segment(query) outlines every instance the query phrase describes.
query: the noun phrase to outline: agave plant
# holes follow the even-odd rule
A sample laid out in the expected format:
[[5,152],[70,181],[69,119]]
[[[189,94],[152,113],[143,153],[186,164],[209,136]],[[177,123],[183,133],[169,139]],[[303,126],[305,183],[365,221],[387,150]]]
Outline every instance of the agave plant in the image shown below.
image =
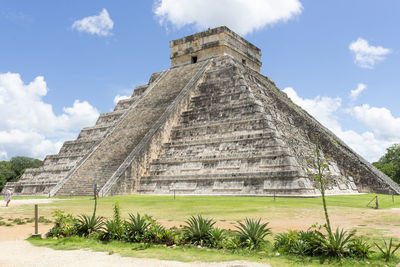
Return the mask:
[[218,228],[214,228],[210,231],[210,235],[209,246],[211,247],[218,248],[222,248],[223,246],[223,244],[226,239],[226,235],[225,230]]
[[191,216],[186,222],[187,226],[184,226],[183,231],[184,239],[194,244],[204,245],[205,244],[209,243],[210,237],[210,233],[215,223],[216,222],[211,219],[204,218],[200,215],[196,216],[198,217]]
[[388,262],[393,258],[394,254],[400,247],[400,243],[396,245],[393,244],[392,238],[391,237],[389,244],[384,240],[384,246],[380,246],[376,243],[374,243],[380,251],[382,253],[382,257],[384,258],[386,262]]
[[264,239],[267,235],[271,234],[270,228],[267,228],[268,223],[261,223],[261,218],[257,220],[256,219],[252,219],[246,218],[244,224],[240,222],[237,223],[240,225],[235,227],[239,230],[236,231],[240,239],[243,243],[246,246],[251,249],[256,249],[260,248],[261,244],[264,243]]
[[340,232],[338,227],[335,232],[330,234],[326,237],[323,233],[317,232],[319,240],[321,244],[321,249],[326,256],[339,257],[337,258],[348,256],[350,253],[350,246],[352,242],[355,232],[348,232],[343,230],[343,228]]
[[151,223],[149,221],[146,216],[141,216],[138,212],[136,216],[133,214],[129,214],[130,219],[128,220],[130,221],[125,222],[126,236],[127,240],[133,242],[140,242],[144,240],[144,236],[147,230]]
[[124,235],[124,230],[123,225],[114,220],[109,220],[104,223],[104,224],[100,238],[100,239],[105,241],[116,240],[122,240]]
[[349,245],[351,256],[357,257],[363,259],[369,258],[373,252],[371,248],[372,246],[365,241],[361,238],[357,237],[359,238],[354,238],[350,245]]
[[83,214],[78,216],[75,227],[77,235],[82,236],[89,236],[94,233],[100,230],[102,227],[104,223],[104,217],[90,216]]

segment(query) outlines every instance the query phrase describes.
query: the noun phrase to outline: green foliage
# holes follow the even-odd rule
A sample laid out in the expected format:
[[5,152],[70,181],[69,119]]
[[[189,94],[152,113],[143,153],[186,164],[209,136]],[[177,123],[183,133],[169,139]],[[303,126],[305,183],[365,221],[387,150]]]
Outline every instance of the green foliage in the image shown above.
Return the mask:
[[324,258],[329,257],[339,259],[346,257],[350,257],[362,259],[365,259],[370,257],[372,253],[371,246],[364,240],[358,237],[354,237],[354,232],[349,233],[343,230],[336,229],[336,232],[331,234],[325,234],[318,230],[298,231],[290,231],[287,233],[278,234],[275,238],[274,249],[282,253],[292,254],[304,257],[305,256],[323,257]]
[[113,220],[107,220],[104,224],[104,226],[100,235],[100,239],[105,241],[118,240],[122,240],[124,236],[124,232],[123,223],[121,220],[119,203],[120,202],[116,201],[113,208],[114,212],[114,216]]
[[316,230],[309,230],[307,231],[289,231],[288,233],[284,233],[278,234],[275,238],[274,249],[280,252],[285,253],[293,254],[301,256],[316,256],[322,254],[320,241],[319,240],[318,235]]
[[400,243],[396,245],[394,245],[391,237],[389,244],[384,240],[384,244],[385,245],[381,246],[376,243],[374,243],[381,253],[381,256],[386,260],[384,261],[388,262],[394,257],[394,253],[400,248]]
[[133,214],[129,214],[129,221],[125,222],[124,228],[125,228],[126,237],[127,241],[132,242],[142,242],[144,239],[144,233],[145,235],[147,229],[150,225],[151,224],[148,219],[144,216],[140,216],[138,212],[136,216]]
[[0,192],[4,187],[4,186],[7,182],[11,182],[18,181],[19,179],[27,168],[36,168],[40,166],[41,162],[40,160],[27,157],[15,157],[8,161],[0,161]]
[[211,219],[204,218],[200,215],[196,216],[198,217],[192,216],[186,221],[187,226],[186,224],[183,229],[184,239],[189,242],[194,244],[203,246],[209,243],[210,239],[210,233],[215,223],[216,222]]
[[337,228],[335,233],[325,235],[321,232],[317,232],[321,246],[322,253],[326,256],[340,258],[350,256],[350,244],[352,243],[352,239],[355,233],[353,232],[348,233],[348,232],[343,230],[343,229],[339,231],[339,228]]
[[322,201],[324,212],[326,223],[326,227],[329,235],[333,234],[332,233],[327,207],[326,200],[325,196],[326,186],[328,183],[328,181],[326,177],[326,174],[330,175],[329,171],[329,167],[327,163],[323,160],[322,155],[321,149],[319,143],[319,138],[317,135],[315,138],[315,149],[314,153],[315,153],[314,157],[312,161],[314,167],[317,171],[317,172],[313,174],[317,187],[320,191],[321,193]]
[[370,258],[373,252],[372,250],[372,246],[360,237],[357,237],[353,239],[349,246],[350,254],[351,256],[356,257],[362,259],[366,259]]
[[209,235],[210,235],[209,240],[209,246],[215,248],[219,248],[219,249],[224,247],[224,243],[227,237],[226,234],[225,230],[215,227],[216,228],[212,228]]
[[373,165],[388,176],[394,181],[398,183],[400,183],[400,144],[395,144],[388,148],[386,154],[380,158],[378,162],[374,162]]
[[65,212],[61,210],[56,210],[52,213],[54,218],[55,223],[54,227],[51,229],[47,235],[49,237],[56,237],[58,238],[70,236],[75,234],[75,229],[76,219],[70,214],[65,214]]
[[97,232],[102,229],[102,227],[104,223],[104,218],[102,217],[93,216],[89,216],[85,214],[81,214],[83,215],[79,215],[76,221],[75,226],[75,233],[79,236],[84,236],[82,237],[91,236],[96,232]]
[[42,161],[40,161],[40,160],[27,157],[23,157],[19,156],[17,157],[13,157],[10,161],[10,162],[12,165],[12,169],[17,175],[16,181],[17,180],[22,176],[22,175],[27,168],[35,168],[39,167]]
[[268,223],[261,223],[261,218],[257,220],[253,219],[246,218],[244,223],[238,222],[239,226],[235,226],[238,230],[236,231],[243,245],[243,246],[247,247],[252,250],[253,249],[257,249],[265,242],[264,239],[267,235],[271,234],[270,228],[267,228]]
[[151,216],[145,215],[145,216],[150,223],[150,225],[146,230],[144,236],[144,241],[148,243],[161,244],[165,244],[169,246],[175,244],[175,233],[174,231],[170,229],[166,229],[165,227],[158,223]]

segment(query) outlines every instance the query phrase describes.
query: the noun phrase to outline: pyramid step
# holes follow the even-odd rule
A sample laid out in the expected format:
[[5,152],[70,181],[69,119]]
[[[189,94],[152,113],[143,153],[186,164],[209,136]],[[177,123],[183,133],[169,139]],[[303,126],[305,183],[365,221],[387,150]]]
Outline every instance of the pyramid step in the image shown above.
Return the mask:
[[246,135],[253,132],[273,130],[270,123],[265,119],[260,119],[256,120],[243,120],[245,121],[237,120],[236,122],[221,124],[215,123],[211,123],[207,126],[199,127],[195,127],[177,128],[173,130],[171,135],[172,139],[176,140],[181,139],[192,139],[197,136],[202,137],[215,135],[223,137],[224,136],[229,137],[230,135],[235,136],[241,134]]
[[171,181],[169,182],[184,181],[194,181],[209,180],[213,181],[218,180],[247,180],[258,179],[262,180],[267,179],[284,179],[289,180],[295,178],[302,178],[306,177],[304,173],[294,170],[287,171],[277,171],[255,172],[233,173],[213,174],[185,175],[165,175],[147,176],[143,176],[141,180],[140,184],[159,181],[164,182]]
[[277,132],[273,130],[267,130],[261,129],[263,130],[259,130],[249,131],[244,133],[240,132],[233,133],[225,137],[221,137],[217,134],[213,135],[205,135],[191,139],[183,139],[173,140],[172,142],[163,144],[165,147],[184,146],[204,145],[222,143],[229,143],[243,140],[252,141],[263,139],[280,139]]
[[194,97],[191,99],[189,108],[191,109],[200,108],[207,108],[218,105],[232,105],[237,104],[235,105],[246,103],[249,101],[249,93],[247,92],[237,91],[239,92],[235,92],[223,94],[216,94],[202,95]]
[[115,125],[115,123],[110,123],[112,124],[103,124],[97,125],[90,127],[86,127],[82,129],[77,139],[98,138],[102,138],[106,134],[109,129]]
[[65,142],[60,150],[60,154],[82,153],[84,153],[88,151],[93,145],[102,140],[102,138],[82,138],[72,141],[67,141]]
[[171,147],[167,149],[164,149],[159,158],[161,159],[170,158],[176,158],[183,157],[181,158],[194,157],[208,157],[217,155],[223,157],[230,155],[245,154],[253,154],[259,151],[276,151],[280,150],[285,147],[282,143],[279,143],[275,140],[271,140],[271,142],[262,142],[265,140],[258,140],[258,141],[249,143],[248,141],[245,140],[241,141],[226,143],[216,143],[209,145],[182,146],[175,147]]
[[174,164],[186,162],[214,162],[230,160],[254,160],[266,158],[267,159],[271,158],[274,159],[281,157],[290,156],[289,150],[285,149],[280,149],[280,150],[264,152],[260,153],[245,153],[233,155],[225,156],[216,156],[218,155],[210,156],[202,156],[187,158],[165,158],[154,159],[151,164]]
[[126,99],[123,99],[119,101],[114,109],[114,111],[126,110],[140,97],[136,96],[131,97]]
[[106,113],[101,114],[98,119],[96,123],[96,125],[112,124],[116,122],[127,110],[123,109],[125,110],[119,110]]
[[255,113],[257,114],[252,114],[238,118],[231,118],[221,119],[213,121],[190,122],[182,123],[174,127],[173,130],[182,130],[198,128],[209,127],[217,126],[221,125],[237,123],[246,122],[250,122],[261,120],[270,121],[264,115],[260,113]]

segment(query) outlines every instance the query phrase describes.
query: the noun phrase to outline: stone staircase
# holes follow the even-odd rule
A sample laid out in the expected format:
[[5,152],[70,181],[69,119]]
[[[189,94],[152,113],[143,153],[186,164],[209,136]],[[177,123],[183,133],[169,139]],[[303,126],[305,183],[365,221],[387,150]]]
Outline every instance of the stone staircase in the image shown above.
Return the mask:
[[[45,195],[49,194],[51,189],[53,188],[69,175],[70,173],[78,164],[98,143],[102,141],[107,134],[117,123],[120,119],[127,111],[133,103],[139,99],[141,94],[148,88],[148,84],[143,86],[138,86],[130,98],[119,101],[112,112],[101,114],[96,122],[95,126],[87,127],[82,129],[76,140],[64,142],[58,154],[46,156],[42,164],[39,168],[31,169],[27,169],[21,178],[19,182],[12,183],[8,183],[7,186],[13,188],[16,195]],[[151,77],[154,80],[157,75]]]
[[233,64],[227,63],[213,67],[207,71],[205,81],[199,85],[195,96],[191,98],[188,109],[182,112],[179,124],[171,131],[171,141],[162,145],[162,151],[159,157],[151,162],[148,174],[141,178],[138,192],[144,194],[189,194],[197,195],[201,194],[212,195],[271,195],[277,193],[281,195],[304,194],[314,194],[314,189],[290,151],[282,140],[273,123],[266,115],[263,106],[255,100],[238,68]]
[[[93,191],[93,185],[97,183],[101,189],[117,170],[131,152],[139,143],[153,125],[194,75],[199,71],[201,64],[194,64],[187,66],[169,70],[156,83],[153,87],[149,88],[140,100],[132,106],[122,119],[105,138],[101,141],[93,152],[84,161],[68,178],[57,192],[56,195],[90,195]],[[129,101],[125,100],[118,104],[113,114],[105,114],[99,117],[98,123],[102,125],[110,123],[109,120],[118,114],[123,114],[124,106],[128,106]],[[84,132],[81,137],[84,138],[85,134]]]

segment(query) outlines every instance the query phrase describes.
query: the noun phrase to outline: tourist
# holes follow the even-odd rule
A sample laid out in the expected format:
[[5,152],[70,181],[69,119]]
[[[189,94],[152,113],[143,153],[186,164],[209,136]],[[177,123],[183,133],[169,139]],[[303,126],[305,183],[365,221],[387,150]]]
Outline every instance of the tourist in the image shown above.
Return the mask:
[[6,207],[8,207],[9,204],[11,200],[12,195],[12,191],[10,189],[6,189],[5,196]]

